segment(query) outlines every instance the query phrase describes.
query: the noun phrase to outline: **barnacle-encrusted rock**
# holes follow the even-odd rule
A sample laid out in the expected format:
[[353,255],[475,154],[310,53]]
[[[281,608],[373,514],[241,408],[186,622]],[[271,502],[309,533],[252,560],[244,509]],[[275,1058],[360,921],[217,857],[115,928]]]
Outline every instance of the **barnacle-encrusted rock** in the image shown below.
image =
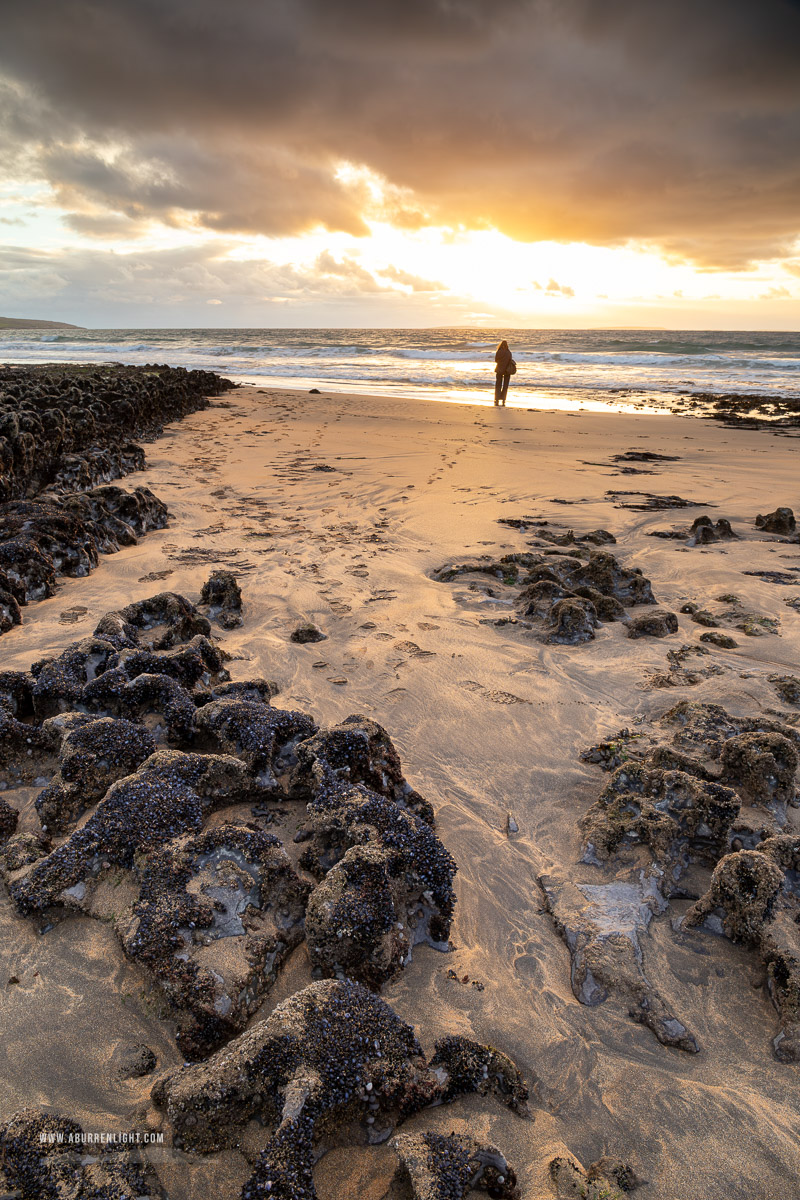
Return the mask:
[[[570,530],[570,537],[551,537],[552,541],[576,547],[569,552],[521,553],[505,555],[498,562],[486,556],[444,566],[433,572],[433,579],[444,582],[469,574],[490,575],[508,585],[522,587],[514,602],[521,617],[530,619],[548,642],[559,644],[578,644],[592,640],[599,621],[621,619],[627,606],[655,603],[650,583],[638,568],[627,569],[608,551],[587,552],[585,547],[579,547]],[[605,541],[604,531],[595,531],[597,538],[587,536],[587,540]]]
[[788,738],[777,732],[748,732],[733,737],[725,742],[720,755],[724,781],[734,787],[751,802],[765,804],[783,824],[786,818],[786,806],[794,801],[796,793],[796,775],[800,758],[797,749]]
[[135,873],[142,885],[129,919],[119,925],[125,951],[152,971],[179,1017],[179,1044],[186,1057],[197,1058],[241,1030],[274,982],[283,960],[302,939],[304,910],[310,886],[299,879],[277,838],[254,828],[226,824],[196,836],[180,837],[136,859]]
[[272,708],[262,700],[256,701],[232,698],[225,698],[209,702],[196,711],[194,719],[198,733],[197,746],[217,752],[233,754],[242,759],[251,771],[266,787],[277,787],[277,776],[283,774],[291,768],[298,745],[302,739],[310,738],[318,728],[312,718],[301,712]]
[[454,861],[429,826],[416,815],[358,784],[311,803],[302,834],[311,839],[300,863],[324,882],[312,895],[309,906],[307,939],[312,966],[323,974],[347,975],[377,988],[409,960],[412,947],[423,940],[441,950],[447,945],[454,907],[453,880],[456,870]]
[[761,842],[757,849],[735,852],[723,858],[715,869],[709,890],[689,909],[682,921],[683,929],[702,928],[756,946],[766,969],[769,992],[781,1020],[781,1030],[772,1042],[776,1057],[785,1062],[800,1061],[800,879],[800,836],[780,835]]
[[48,494],[36,500],[16,500],[0,504],[0,634],[21,620],[19,606],[54,594],[58,575],[85,576],[97,566],[100,553],[114,553],[123,545],[135,544],[138,536],[167,524],[166,507],[147,488],[137,488],[132,493],[116,488],[99,488],[84,494],[66,495]]
[[731,714],[720,705],[686,700],[681,700],[663,716],[662,722],[675,728],[673,742],[676,747],[709,760],[719,760],[723,747],[733,738],[744,733],[778,733],[787,738],[796,747],[800,747],[800,732],[788,725],[762,717],[742,717]]
[[628,623],[627,633],[629,638],[637,639],[643,637],[665,637],[678,631],[678,622],[677,617],[674,613],[667,610],[655,610],[644,614],[634,616]]
[[442,1101],[446,1103],[463,1094],[497,1095],[509,1108],[523,1116],[528,1115],[528,1089],[514,1063],[506,1054],[492,1046],[478,1043],[459,1035],[450,1035],[436,1043],[430,1066],[440,1077]]
[[724,540],[736,540],[739,536],[734,532],[729,521],[724,518],[718,519],[716,523],[707,515],[701,515],[694,520],[688,534],[689,545],[701,545],[710,544]]
[[157,1065],[157,1056],[151,1048],[141,1043],[123,1043],[118,1044],[111,1057],[111,1063],[117,1076],[121,1079],[131,1079],[140,1078],[152,1073]]
[[[527,1092],[514,1066],[503,1054],[460,1038],[438,1050],[427,1065],[414,1032],[384,1002],[357,983],[347,980],[316,982],[279,1005],[267,1020],[256,1024],[202,1064],[184,1067],[160,1081],[153,1090],[154,1102],[165,1109],[176,1144],[205,1153],[236,1144],[243,1126],[255,1118],[273,1130],[253,1175],[241,1192],[243,1200],[271,1197],[281,1200],[315,1200],[311,1170],[317,1155],[360,1126],[363,1141],[380,1142],[398,1124],[424,1107],[475,1089],[493,1094],[523,1112]],[[472,1058],[481,1065],[472,1070]]]
[[796,529],[796,522],[792,508],[783,506],[766,515],[759,514],[755,519],[755,527],[765,532],[788,536],[794,533]]
[[778,912],[772,921],[764,926],[760,939],[759,950],[767,970],[767,986],[781,1023],[781,1030],[773,1040],[773,1047],[776,1057],[783,1062],[800,1062],[800,934],[797,907]]
[[206,684],[219,677],[224,668],[221,652],[204,635],[196,635],[187,642],[160,653],[144,648],[124,648],[109,660],[108,669],[121,669],[131,680],[144,673],[169,675],[186,688],[191,688],[201,680]]
[[10,836],[15,832],[19,817],[19,812],[2,797],[0,797],[0,845],[6,843]]
[[729,832],[739,812],[740,801],[732,789],[678,770],[666,770],[642,763],[625,763],[614,772],[607,786],[580,823],[585,842],[584,861],[591,862],[608,858],[622,843],[646,845],[661,865],[668,868],[675,879],[691,859],[715,863],[727,848]]
[[212,629],[207,618],[198,613],[195,607],[184,597],[174,592],[163,592],[147,599],[135,602],[121,609],[118,614],[122,621],[140,631],[140,641],[153,650],[164,650],[192,640],[198,634],[208,637]]
[[49,852],[51,845],[47,835],[29,831],[12,834],[8,839],[5,844],[0,846],[0,875],[8,882],[10,876],[35,862],[43,857]]
[[104,670],[115,650],[111,643],[99,637],[91,637],[72,644],[56,658],[46,664],[38,671],[32,693],[36,714],[39,720],[73,709],[81,702],[84,687]]
[[308,621],[302,623],[295,628],[290,635],[290,641],[297,644],[304,644],[315,643],[326,639],[327,635],[313,622]]
[[0,703],[0,782],[10,785],[28,784],[55,771],[59,739],[53,731],[19,720],[9,712],[9,706]]
[[6,590],[15,596],[19,602],[20,592],[24,597],[26,603],[43,599],[55,594],[57,572],[52,558],[38,546],[33,539],[22,536],[16,536],[0,541],[0,569],[8,586]]
[[[4,633],[22,622],[21,605],[25,605],[26,601],[23,589],[13,581],[0,569],[0,634]],[[23,594],[21,600],[19,595],[21,590]]]
[[56,903],[87,907],[87,897],[105,872],[114,867],[132,867],[135,854],[160,846],[180,834],[200,831],[207,816],[217,808],[256,797],[257,788],[243,763],[236,758],[161,750],[145,761],[136,773],[114,783],[88,820],[45,858],[37,862],[26,875],[12,882],[9,891],[21,913],[40,911]]
[[33,675],[29,672],[7,671],[0,671],[0,707],[13,716],[21,720],[34,717],[33,697],[32,693],[35,682]]
[[520,1196],[515,1174],[500,1151],[492,1145],[485,1145],[466,1135],[443,1136],[431,1133],[397,1135],[390,1143],[398,1155],[401,1165],[400,1178],[410,1189],[413,1200],[462,1200],[471,1189],[480,1189],[501,1200],[516,1200]]
[[105,533],[110,543],[109,549],[117,549],[119,545],[134,544],[138,536],[142,536],[152,529],[166,528],[168,515],[165,504],[147,487],[138,486],[129,492],[119,486],[101,486],[86,492],[65,496],[61,502],[66,510],[93,522],[100,537]]
[[129,721],[104,718],[93,720],[89,718],[68,731],[61,742],[58,774],[36,799],[36,808],[43,826],[51,831],[62,832],[74,824],[84,811],[100,800],[114,781],[134,772],[155,750],[155,740],[149,731]]
[[99,1145],[88,1139],[81,1126],[71,1119],[24,1108],[12,1116],[0,1129],[0,1185],[4,1192],[24,1200],[157,1200],[165,1196],[153,1169],[139,1161],[135,1153],[119,1145]]
[[784,882],[784,872],[765,855],[757,850],[745,850],[724,856],[713,871],[709,891],[693,905],[684,918],[682,924],[685,929],[704,924],[716,932],[723,932],[734,941],[752,942],[758,938],[765,922],[771,918],[775,904]]
[[404,808],[408,808],[429,823],[433,823],[433,810],[429,802],[411,787],[404,777],[399,756],[387,732],[380,724],[362,715],[351,715],[338,725],[322,731],[302,742],[297,749],[297,764],[291,776],[292,793],[304,797],[321,796],[344,785],[361,783]]
[[629,1014],[635,1021],[648,1027],[662,1043],[693,1053],[698,1051],[696,1039],[681,1021],[674,1016],[665,1000],[650,984],[645,974],[640,938],[654,916],[666,907],[655,876],[643,877],[635,882],[616,882],[605,884],[576,883],[543,875],[539,881],[545,893],[548,909],[571,954],[571,981],[573,993],[581,1003],[591,1006],[601,1004],[611,995],[627,1004]]
[[586,1169],[574,1158],[561,1155],[553,1159],[550,1164],[550,1176],[555,1186],[558,1200],[624,1200],[624,1196],[634,1190],[641,1182],[633,1170],[627,1163],[606,1155]]
[[573,645],[594,639],[595,635],[594,631],[598,624],[597,611],[591,601],[581,598],[565,598],[557,601],[553,606],[550,613],[553,628],[547,637],[549,643]]
[[734,638],[717,630],[712,630],[701,635],[699,640],[704,643],[712,644],[722,648],[728,649],[737,648],[739,644]]
[[655,603],[650,582],[638,568],[627,568],[621,565],[614,555],[603,551],[599,551],[590,555],[588,562],[572,569],[569,578],[569,582],[573,589],[583,585],[593,587],[604,595],[613,596],[626,606]]
[[280,689],[275,681],[260,678],[241,681],[231,681],[213,684],[208,699],[236,699],[269,704],[272,698],[278,694]]
[[[156,734],[173,743],[182,744],[189,742],[193,734],[196,709],[191,696],[175,679],[163,674],[141,674],[123,685],[119,694],[121,712],[130,718],[151,726]],[[96,700],[98,691],[109,681],[104,677],[98,682],[99,686],[87,699]]]
[[91,367],[47,364],[43,366],[3,366],[0,370],[0,442],[9,454],[1,456],[0,501],[29,498],[46,487],[66,491],[85,490],[144,466],[142,448],[130,442],[131,437],[154,437],[165,423],[207,406],[207,396],[216,395],[233,385],[214,373],[162,366],[131,367],[100,365]]
[[800,706],[800,678],[790,675],[772,675],[768,677],[770,681],[774,685],[778,694],[783,702],[791,705]]
[[[148,970],[159,986],[156,995],[172,1008],[185,1058],[203,1055],[242,1029],[272,985],[285,957],[306,937],[315,973],[353,977],[377,988],[410,960],[412,947],[421,941],[445,949],[453,913],[455,864],[434,833],[432,807],[405,780],[397,752],[380,724],[355,716],[322,733],[309,715],[271,707],[277,685],[261,678],[231,683],[220,652],[203,631],[209,623],[185,597],[165,592],[103,617],[94,636],[72,644],[60,655],[34,663],[29,673],[0,671],[0,774],[6,758],[11,785],[55,775],[37,797],[41,833],[13,834],[0,849],[0,870],[19,913],[41,917],[43,932],[72,910],[111,922],[127,954]],[[295,840],[307,842],[301,861],[320,881],[315,889],[298,877],[279,842],[259,826],[273,816],[266,804],[283,799],[307,801],[307,815]],[[244,804],[259,824],[242,824]],[[226,820],[213,814],[238,807]]]
[[234,572],[220,569],[213,572],[202,588],[199,604],[208,606],[208,617],[216,620],[222,628],[230,629],[242,626],[242,596]]

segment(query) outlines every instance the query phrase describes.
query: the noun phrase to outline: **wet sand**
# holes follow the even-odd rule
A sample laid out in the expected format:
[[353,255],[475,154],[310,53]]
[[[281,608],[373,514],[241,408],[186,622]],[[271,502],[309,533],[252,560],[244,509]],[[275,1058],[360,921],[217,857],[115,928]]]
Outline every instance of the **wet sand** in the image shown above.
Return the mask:
[[[214,565],[235,570],[244,594],[244,626],[222,636],[233,679],[265,675],[281,684],[275,706],[303,709],[324,725],[361,712],[385,725],[401,755],[408,780],[434,804],[439,835],[458,863],[456,916],[449,956],[421,946],[403,975],[384,988],[384,998],[417,1029],[426,1049],[447,1032],[494,1044],[513,1057],[532,1087],[532,1122],[476,1096],[419,1114],[406,1128],[466,1131],[500,1146],[516,1168],[525,1198],[552,1197],[546,1163],[565,1147],[587,1165],[607,1152],[630,1161],[646,1183],[637,1194],[648,1200],[794,1200],[799,1187],[797,1066],[776,1062],[770,1043],[780,1027],[752,951],[706,934],[679,938],[665,913],[644,934],[649,978],[697,1035],[702,1051],[694,1056],[660,1044],[612,998],[596,1009],[580,1005],[571,991],[569,953],[546,910],[538,876],[552,871],[599,883],[612,877],[580,862],[579,822],[607,779],[579,753],[624,726],[648,724],[683,697],[723,704],[731,713],[788,712],[767,676],[799,671],[800,613],[784,602],[800,594],[800,547],[757,534],[752,520],[782,504],[800,509],[795,438],[681,417],[522,411],[242,387],[171,427],[147,448],[148,468],[127,480],[150,487],[171,509],[171,525],[102,562],[88,579],[63,579],[57,596],[25,609],[25,624],[2,637],[3,669],[17,670],[91,632],[103,613],[166,588],[194,598]],[[95,1129],[127,1127],[146,1106],[153,1077],[119,1083],[108,1063],[118,1041],[143,1041],[157,1052],[160,1070],[181,1062],[138,968],[126,961],[110,928],[77,916],[41,937],[0,898],[0,1001],[5,1038],[0,1097],[5,1116],[25,1104],[43,1105]],[[605,622],[586,646],[547,645],[519,627],[492,623],[511,609],[502,585],[492,597],[463,581],[436,583],[429,575],[448,561],[524,550],[525,535],[496,522],[527,514],[582,533],[602,526],[616,536],[615,556],[649,577],[660,606],[679,613],[679,632],[669,638],[630,640],[621,622]],[[715,609],[722,593],[735,593],[747,609],[780,622],[778,634],[736,637],[738,649],[708,648],[720,670],[690,687],[655,687],[652,677],[667,671],[667,649],[696,642],[705,629],[678,611],[688,600]],[[172,1200],[213,1194],[233,1200],[251,1169],[236,1152],[201,1158],[154,1149],[151,1156]],[[316,1170],[321,1200],[383,1195],[379,1152],[331,1152]],[[649,531],[688,525],[701,513],[728,518],[745,539],[705,546],[647,536]],[[606,493],[634,492],[687,497],[699,506],[670,511],[636,511]],[[300,950],[255,1020],[311,978]],[[653,474],[624,474],[610,456],[635,448],[678,457],[676,461],[635,464]],[[289,643],[289,633],[304,619],[321,626],[327,640],[306,646]],[[782,571],[798,581],[777,585],[743,571]],[[520,832],[505,831],[509,810]]]

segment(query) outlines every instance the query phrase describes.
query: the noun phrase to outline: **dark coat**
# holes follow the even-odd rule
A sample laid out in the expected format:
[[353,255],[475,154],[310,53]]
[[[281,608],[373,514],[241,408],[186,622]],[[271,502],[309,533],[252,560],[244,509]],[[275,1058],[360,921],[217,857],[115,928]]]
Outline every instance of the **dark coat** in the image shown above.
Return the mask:
[[507,345],[498,347],[495,356],[495,363],[496,361],[495,373],[499,375],[505,375],[510,374],[510,367],[512,360],[512,354],[509,347]]

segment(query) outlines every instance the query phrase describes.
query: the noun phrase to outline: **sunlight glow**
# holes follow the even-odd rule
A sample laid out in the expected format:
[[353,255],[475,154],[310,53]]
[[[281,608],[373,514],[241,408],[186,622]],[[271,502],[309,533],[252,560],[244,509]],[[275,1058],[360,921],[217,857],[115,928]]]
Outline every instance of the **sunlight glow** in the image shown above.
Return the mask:
[[[91,229],[91,218],[103,218],[103,211],[85,203],[79,212],[64,209],[64,197],[46,188],[10,184],[0,191],[0,240],[9,246],[35,243],[42,252],[90,253],[102,249],[116,256],[197,252],[210,269],[238,263],[243,271],[284,273],[287,279],[258,297],[261,304],[314,303],[314,296],[346,298],[351,305],[380,303],[398,314],[408,305],[409,324],[508,323],[579,327],[605,324],[729,326],[757,303],[771,314],[773,328],[800,325],[800,244],[791,259],[760,263],[748,270],[707,272],[641,244],[600,246],[583,243],[519,242],[496,230],[436,225],[415,206],[413,196],[364,167],[343,162],[335,170],[337,181],[357,195],[369,235],[358,236],[317,227],[291,238],[219,233],[204,227],[197,216],[185,213],[175,225],[147,217],[129,222],[118,213],[102,234]],[[224,305],[212,283],[207,303],[216,305],[224,325]]]

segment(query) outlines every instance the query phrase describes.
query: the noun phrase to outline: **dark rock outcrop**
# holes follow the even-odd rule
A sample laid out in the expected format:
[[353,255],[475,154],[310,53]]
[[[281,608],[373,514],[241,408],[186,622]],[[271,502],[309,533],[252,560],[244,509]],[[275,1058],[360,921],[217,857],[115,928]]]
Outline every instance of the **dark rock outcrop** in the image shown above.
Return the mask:
[[781,1020],[781,1030],[773,1040],[775,1056],[783,1062],[800,1062],[800,837],[788,835],[767,838],[753,850],[734,852],[721,859],[713,873],[710,888],[687,912],[681,924],[685,930],[700,928],[755,947],[765,965],[768,991]]
[[210,619],[215,619],[222,628],[229,629],[241,626],[243,622],[242,611],[242,596],[234,572],[220,569],[213,572],[201,589],[200,606],[207,606],[207,614]]
[[153,1169],[139,1161],[135,1152],[119,1145],[99,1145],[88,1139],[81,1126],[71,1119],[25,1108],[11,1117],[0,1129],[0,1187],[5,1182],[4,1192],[21,1200],[163,1200],[164,1194]]
[[655,637],[659,638],[671,635],[678,631],[678,621],[675,614],[667,610],[656,610],[643,614],[639,614],[629,620],[627,632],[629,638]]
[[443,1135],[428,1133],[399,1135],[392,1139],[391,1145],[401,1161],[400,1180],[410,1189],[412,1200],[462,1200],[472,1189],[485,1191],[499,1200],[516,1200],[521,1194],[516,1185],[516,1176],[503,1155],[496,1147],[482,1144],[467,1135]]
[[646,846],[657,862],[676,878],[690,861],[716,862],[727,849],[729,834],[740,808],[740,800],[733,789],[679,770],[657,768],[645,762],[624,764],[614,772],[608,784],[581,822],[585,841],[584,860],[590,862],[607,859],[622,844]]
[[796,530],[796,521],[792,508],[783,506],[766,515],[759,514],[755,519],[755,527],[765,532],[786,536],[794,534]]
[[759,803],[769,808],[783,824],[786,819],[786,806],[794,802],[796,795],[796,775],[800,758],[796,746],[783,734],[775,732],[746,732],[733,737],[726,741],[721,751],[722,779],[736,789],[752,803]]
[[412,1027],[403,1022],[384,1002],[357,983],[347,980],[315,983],[281,1003],[267,1020],[257,1023],[206,1062],[184,1068],[160,1081],[153,1090],[153,1101],[165,1110],[175,1144],[204,1154],[234,1144],[242,1127],[255,1118],[271,1130],[254,1174],[242,1190],[243,1200],[312,1200],[316,1196],[310,1171],[318,1154],[359,1129],[362,1141],[379,1142],[397,1125],[420,1110],[470,1092],[492,1093],[518,1112],[526,1113],[527,1090],[512,1062],[501,1053],[462,1038],[444,1039],[427,1064]]
[[312,622],[308,621],[297,626],[292,632],[290,636],[290,641],[297,644],[312,644],[326,639],[326,635],[317,625]]
[[413,946],[423,940],[441,949],[446,947],[455,903],[452,884],[456,869],[452,859],[425,820],[361,785],[322,794],[309,805],[309,815],[301,834],[311,838],[300,863],[322,881],[310,898],[307,919],[307,938],[312,966],[323,975],[349,976],[377,989],[409,961]]
[[141,449],[130,442],[132,438],[154,438],[162,431],[163,425],[206,406],[208,397],[222,393],[233,385],[214,373],[166,367],[48,366],[0,366],[0,501],[30,498],[50,486],[64,491],[87,490],[144,465]]
[[205,406],[207,398],[233,385],[210,373],[168,368],[0,368],[0,635],[22,621],[20,609],[28,603],[54,595],[59,575],[84,576],[97,566],[100,553],[113,553],[153,529],[163,528],[168,520],[166,506],[144,486],[128,492],[108,481],[144,467],[144,451],[127,440],[132,436],[157,436],[165,422]]
[[[34,917],[44,930],[73,911],[110,921],[128,956],[147,969],[174,1017],[184,1057],[197,1059],[240,1031],[273,985],[284,960],[305,937],[316,975],[350,975],[376,989],[409,962],[413,946],[422,941],[445,950],[453,913],[455,864],[433,831],[432,805],[406,782],[399,757],[385,729],[360,715],[322,732],[307,714],[272,707],[277,685],[262,679],[230,682],[219,648],[207,637],[208,622],[184,596],[165,592],[104,616],[94,636],[71,644],[60,655],[34,664],[30,673],[0,672],[0,772],[12,786],[51,777],[35,801],[42,831],[16,834],[14,809],[4,813],[7,841],[0,851],[0,870],[19,913]],[[295,841],[305,841],[300,863],[319,881],[315,887],[299,878],[279,840],[261,826],[282,817],[281,804],[299,801],[307,806]]]
[[[542,553],[526,552],[506,555],[496,561],[487,556],[446,565],[433,572],[433,578],[440,582],[449,582],[461,576],[487,576],[519,590],[512,601],[522,627],[535,630],[548,643],[572,645],[594,640],[596,629],[602,621],[623,619],[629,606],[655,604],[650,583],[638,568],[626,568],[608,551],[591,551],[569,532],[569,539],[553,539],[571,547],[568,552],[546,550]],[[584,539],[603,544],[605,531],[594,531]]]

